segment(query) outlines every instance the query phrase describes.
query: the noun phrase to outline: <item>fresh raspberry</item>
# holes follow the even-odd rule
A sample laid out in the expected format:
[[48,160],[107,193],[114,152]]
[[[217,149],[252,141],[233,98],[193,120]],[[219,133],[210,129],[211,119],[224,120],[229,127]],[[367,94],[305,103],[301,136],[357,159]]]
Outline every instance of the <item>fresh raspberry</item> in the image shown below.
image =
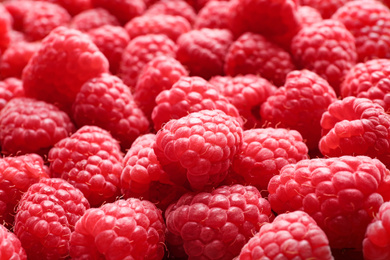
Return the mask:
[[327,19],[331,17],[338,9],[351,0],[325,0],[327,1],[319,0],[300,0],[301,7],[302,6],[309,6],[318,10],[321,15],[323,19]]
[[10,155],[20,155],[28,153],[37,153],[44,156],[55,143],[68,136],[75,128],[68,115],[52,104],[30,98],[18,97],[10,100],[0,112],[0,142],[3,154]]
[[0,251],[1,259],[10,259],[27,260],[27,256],[24,249],[23,248],[20,241],[15,234],[6,229],[3,225],[0,225]]
[[232,165],[232,173],[243,176],[247,184],[255,186],[261,191],[266,190],[268,186],[269,181],[273,176],[278,174],[282,167],[288,164],[297,162],[304,159],[308,159],[308,149],[306,145],[303,141],[300,133],[294,130],[289,130],[281,128],[255,128],[243,132],[243,142],[238,153],[234,159]]
[[293,129],[299,131],[303,138],[304,138],[309,149],[313,150],[318,148],[318,142],[321,137],[321,127],[320,122],[323,113],[327,111],[328,106],[337,100],[336,94],[328,82],[313,72],[305,70],[293,71],[288,74],[285,85],[277,89],[275,93],[269,97],[261,106],[260,113],[263,125]]
[[40,49],[34,54],[25,68],[22,76],[24,88],[27,96],[32,97],[52,103],[54,103],[66,111],[70,111],[70,107],[76,95],[84,83],[91,78],[95,77],[104,72],[108,72],[109,65],[107,60],[88,36],[75,29],[70,29],[63,27],[59,27],[55,29],[42,41]]
[[163,258],[164,254],[165,232],[166,228],[162,216],[161,211],[157,209],[155,205],[148,201],[131,198],[127,200],[119,200],[113,203],[109,203],[97,208],[89,209],[85,213],[76,223],[75,230],[71,235],[70,242],[70,255],[72,259],[105,259],[109,260],[118,259],[129,259],[140,260],[144,259],[159,260]]
[[132,91],[133,91],[137,83],[138,78],[140,73],[145,65],[150,61],[156,57],[161,56],[166,56],[175,57],[177,47],[175,43],[165,35],[157,34],[150,34],[148,35],[142,35],[135,38],[131,40],[123,52],[119,67],[119,71],[118,73],[126,85],[128,85]]
[[246,75],[232,77],[228,76],[216,76],[210,79],[209,83],[217,87],[223,96],[227,97],[230,103],[236,107],[244,121],[244,128],[249,129],[261,126],[260,117],[260,105],[265,102],[268,97],[276,92],[276,87],[267,80],[257,75],[248,74]]
[[193,7],[186,2],[181,0],[159,0],[148,8],[144,14],[145,15],[149,15],[151,16],[163,14],[181,16],[188,20],[188,21],[191,25],[195,22],[197,15]]
[[227,75],[233,76],[249,74],[257,74],[267,79],[277,86],[280,86],[284,84],[286,76],[289,72],[295,69],[291,55],[281,48],[267,40],[266,38],[259,34],[248,32],[242,35],[236,40],[233,43],[230,47],[226,56],[226,61],[224,70]]
[[233,41],[233,36],[229,30],[223,29],[216,29],[204,28],[197,30],[192,30],[181,35],[177,40],[177,45],[178,47],[176,55],[177,59],[185,66],[187,67],[191,76],[199,76],[208,79],[216,75],[222,75],[224,72],[224,66],[226,54]]
[[129,88],[123,83],[121,79],[110,74],[101,74],[101,76],[93,78],[85,83],[81,88],[77,95],[72,108],[72,117],[78,127],[86,125],[96,125],[110,132],[113,137],[118,140],[123,150],[128,149],[133,141],[140,135],[147,132],[149,125],[149,121],[135,103]]
[[82,12],[73,17],[71,21],[70,22],[70,27],[76,29],[77,29],[83,32],[87,32],[92,29],[98,28],[105,25],[119,26],[120,24],[117,18],[106,10],[106,9],[97,7],[99,8],[97,8],[89,9]]
[[0,8],[0,55],[7,48],[11,41],[11,37],[10,34],[12,27],[12,22],[13,20],[11,15],[3,5],[1,3]]
[[312,7],[308,6],[299,6],[297,11],[298,13],[298,15],[301,21],[302,27],[309,26],[317,22],[321,22],[323,20],[321,15],[318,10]]
[[232,259],[239,254],[241,249],[253,235],[254,233],[258,232],[262,225],[272,220],[272,215],[270,205],[266,199],[262,198],[259,191],[252,186],[237,185],[230,186],[222,186],[210,192],[190,193],[186,193],[175,203],[170,206],[165,213],[167,227],[168,231],[166,239],[170,254],[174,256],[183,257],[187,255],[189,259]]
[[8,78],[0,82],[0,112],[8,102],[12,99],[18,97],[23,97],[24,95],[24,91],[23,87],[22,82],[20,79],[14,78]]
[[200,10],[196,18],[194,25],[195,29],[207,28],[220,29],[230,29],[230,16],[229,11],[230,1],[210,1]]
[[230,103],[228,99],[224,96],[212,85],[202,78],[198,77],[186,77],[182,76],[169,90],[164,90],[158,94],[155,100],[157,105],[153,108],[152,117],[155,129],[158,130],[171,119],[178,119],[184,116],[188,115],[188,113],[197,112],[206,109],[212,110],[217,109],[222,111],[228,115],[235,118],[238,122],[242,123],[242,120],[236,107]]
[[15,222],[14,231],[21,243],[27,254],[28,259],[61,259],[66,257],[69,253],[69,242],[71,233],[77,221],[89,207],[88,202],[80,191],[62,179],[52,178],[43,178],[37,183],[30,186],[26,193],[24,193],[20,201],[15,218]]
[[299,32],[293,39],[291,45],[291,50],[298,67],[308,69],[316,73],[327,80],[330,85],[335,89],[336,93],[339,93],[339,86],[344,76],[355,64],[357,60],[357,54],[355,46],[355,40],[353,36],[345,27],[342,23],[336,20],[328,19],[303,28]]
[[[12,17],[12,28],[15,30],[19,31],[23,31],[24,18],[26,14],[27,13],[33,8],[34,2],[30,0],[25,0],[11,1],[7,0],[2,3],[2,4],[6,9],[8,12]],[[3,20],[4,19],[3,14],[1,16]],[[1,6],[0,9],[2,9]]]
[[181,35],[191,30],[191,25],[184,17],[173,15],[160,14],[152,16],[150,15],[143,15],[135,18],[128,22],[125,26],[125,28],[131,39],[141,35],[154,34],[163,34],[167,36],[174,41]]
[[337,100],[329,106],[327,111],[323,115],[321,121],[322,132],[323,136],[319,143],[319,148],[322,154],[326,156],[357,155],[364,155],[381,160],[386,166],[390,167],[390,115],[385,112],[383,107],[365,98],[348,97],[341,100]]
[[327,235],[331,248],[354,248],[361,249],[364,236],[367,226],[371,221],[382,203],[389,200],[390,171],[379,160],[364,156],[342,156],[338,157],[302,160],[294,164],[288,164],[281,169],[280,174],[271,178],[268,187],[269,194],[268,199],[273,210],[277,213],[299,210],[304,211],[310,215]]
[[96,126],[84,126],[79,129],[69,137],[60,141],[49,151],[48,158],[50,165],[50,172],[52,177],[64,179],[81,191],[89,202],[92,207],[100,206],[103,202],[112,202],[120,195],[119,186],[120,176],[122,169],[122,164],[123,156],[120,150],[119,143],[106,131]]
[[146,10],[146,6],[144,0],[91,0],[92,4],[95,8],[97,7],[101,7],[107,10],[117,18],[122,25],[126,23],[135,17],[141,15]]
[[[92,9],[92,5],[91,0],[34,0],[37,1],[45,1],[53,3],[61,6],[67,10],[72,16],[77,15],[77,14],[89,9]],[[21,0],[17,0],[19,1]]]
[[202,111],[192,113],[179,119],[170,120],[156,135],[156,142],[154,150],[163,168],[171,180],[176,184],[195,190],[200,190],[218,185],[226,176],[233,158],[241,146],[243,130],[240,123],[235,117],[230,116],[219,110],[200,110]]
[[341,97],[354,96],[361,98],[367,98],[380,105],[384,108],[386,112],[390,111],[390,59],[372,59],[374,60],[369,60],[363,63],[359,63],[352,67],[345,77],[340,86]]
[[153,109],[156,105],[155,99],[161,91],[170,89],[174,83],[175,83],[183,76],[188,76],[188,72],[180,62],[173,58],[168,56],[158,56],[145,65],[139,76],[134,92],[134,99],[138,105],[143,111],[147,117],[151,122],[151,117]]

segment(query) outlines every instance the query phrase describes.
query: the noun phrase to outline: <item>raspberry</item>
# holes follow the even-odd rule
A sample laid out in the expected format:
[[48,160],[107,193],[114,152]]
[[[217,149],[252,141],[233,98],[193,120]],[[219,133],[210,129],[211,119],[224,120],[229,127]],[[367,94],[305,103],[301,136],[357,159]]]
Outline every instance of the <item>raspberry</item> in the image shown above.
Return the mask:
[[297,34],[293,39],[291,45],[291,51],[299,67],[311,70],[327,80],[330,85],[335,89],[336,93],[339,93],[339,86],[344,76],[355,64],[357,60],[357,54],[355,44],[355,40],[353,36],[345,27],[342,23],[336,20],[332,20],[328,19],[303,28]]
[[269,203],[266,199],[262,198],[258,190],[252,186],[237,185],[230,186],[222,186],[210,192],[190,193],[186,193],[175,203],[170,206],[165,213],[167,227],[168,231],[166,239],[170,254],[174,256],[183,257],[187,255],[189,259],[232,259],[239,254],[241,249],[254,234],[259,231],[260,227],[272,219],[271,209]]
[[308,214],[302,211],[296,211],[279,215],[274,219],[272,223],[267,223],[263,225],[258,233],[253,236],[243,248],[237,260],[252,259],[304,259],[333,260],[328,239],[325,234]]
[[288,74],[285,85],[281,87],[262,104],[260,111],[261,118],[264,125],[269,126],[293,129],[299,131],[302,136],[306,141],[308,148],[312,150],[318,148],[318,142],[321,137],[321,127],[320,122],[323,113],[327,111],[328,106],[337,100],[336,94],[327,81],[322,78],[313,72],[305,70],[293,71]]
[[18,97],[23,97],[24,95],[24,91],[23,87],[22,82],[20,79],[14,78],[8,78],[0,82],[0,112],[8,102],[12,99]]
[[160,92],[171,88],[173,84],[177,82],[182,76],[188,76],[188,72],[180,62],[173,58],[168,56],[158,56],[145,65],[139,76],[134,92],[134,98],[139,107],[142,109],[144,113],[151,122],[151,116],[153,109],[156,105],[155,99]]
[[106,9],[100,8],[92,8],[94,9],[89,9],[82,12],[73,17],[71,21],[70,22],[70,27],[76,29],[77,29],[83,32],[87,32],[92,29],[98,28],[105,25],[119,26],[120,24],[117,18],[113,15],[109,13]]
[[259,76],[248,74],[246,75],[232,77],[228,76],[216,76],[210,79],[209,83],[217,87],[223,96],[227,97],[230,103],[236,107],[244,121],[244,128],[247,129],[255,128],[260,126],[260,105],[265,102],[268,97],[276,91],[276,87],[267,80]]
[[113,202],[119,195],[119,180],[122,169],[122,161],[123,159],[118,142],[106,131],[96,126],[84,126],[79,129],[69,137],[60,141],[49,151],[48,158],[50,165],[50,172],[52,177],[64,179],[81,191],[89,202],[92,207],[100,206],[103,202]]
[[309,26],[317,22],[319,22],[323,20],[321,15],[318,10],[312,7],[308,6],[299,6],[297,11],[301,21],[302,27]]
[[0,55],[7,48],[11,41],[11,35],[10,35],[12,23],[12,17],[5,7],[1,4],[0,7]]
[[160,0],[155,3],[148,8],[144,14],[145,15],[153,16],[162,14],[171,15],[181,16],[185,18],[191,25],[195,22],[197,15],[193,7],[186,2],[181,0]]
[[364,155],[381,160],[385,165],[390,166],[390,115],[386,113],[380,105],[374,103],[370,100],[365,98],[348,97],[341,100],[336,101],[328,107],[328,111],[323,114],[321,121],[322,132],[323,136],[319,143],[319,149],[323,155],[332,157],[344,155]]
[[132,259],[137,260],[146,259],[155,260],[162,259],[164,255],[165,232],[166,228],[162,216],[161,211],[157,209],[155,205],[148,201],[131,198],[127,200],[119,200],[113,203],[109,203],[97,208],[89,209],[85,213],[76,223],[75,230],[71,235],[70,242],[70,255],[72,259]]
[[329,0],[325,1],[321,0],[300,0],[300,4],[303,6],[309,6],[318,10],[321,15],[323,19],[327,19],[331,17],[338,9],[351,0]]
[[88,36],[75,29],[68,29],[64,27],[59,27],[55,29],[42,41],[40,49],[34,54],[25,68],[22,76],[24,88],[27,96],[32,97],[52,103],[56,104],[66,111],[70,111],[70,107],[76,95],[84,83],[91,78],[95,77],[102,73],[107,72],[109,65],[107,60]]
[[346,28],[350,31],[355,38],[356,51],[358,55],[358,61],[366,61],[367,59],[386,58],[390,58],[390,9],[383,4],[377,1],[357,0],[359,1],[352,1],[348,2],[337,10],[332,16],[332,19],[338,20],[344,24]]
[[238,122],[242,123],[239,113],[236,107],[230,103],[226,97],[219,93],[215,87],[202,78],[198,77],[186,77],[182,76],[169,90],[164,90],[155,98],[156,105],[152,113],[152,119],[156,130],[158,130],[171,119],[178,119],[184,116],[188,115],[188,113],[197,112],[206,109],[212,110],[217,109],[222,111],[228,115],[234,117]]
[[20,241],[15,234],[6,229],[3,225],[0,225],[0,254],[2,257],[2,259],[15,259],[26,260],[27,258],[25,251],[21,245]]
[[81,88],[77,95],[72,108],[72,116],[76,124],[80,127],[86,125],[96,125],[110,132],[112,136],[118,140],[124,150],[129,148],[132,142],[141,134],[147,132],[150,123],[136,104],[128,87],[117,77],[110,74],[102,74],[99,77],[93,78],[85,83]]
[[184,17],[164,14],[150,16],[152,15],[143,15],[135,18],[128,22],[125,26],[125,28],[131,39],[141,35],[154,34],[163,34],[167,36],[174,41],[181,35],[191,30],[191,25]]
[[359,63],[352,67],[343,80],[340,87],[341,96],[344,98],[348,96],[355,96],[359,98],[367,98],[380,105],[388,112],[390,108],[390,60],[386,59],[372,59],[374,60],[369,60],[363,63]]
[[277,86],[283,85],[287,74],[295,68],[290,54],[276,45],[270,42],[264,37],[258,34],[247,32],[242,35],[236,40],[233,43],[230,47],[226,56],[226,61],[224,70],[227,75],[233,76],[249,74],[257,74],[267,79]]
[[187,67],[191,76],[199,76],[208,79],[216,75],[222,75],[225,61],[225,57],[229,47],[233,41],[233,36],[229,30],[223,29],[214,29],[205,28],[197,30],[192,30],[181,35],[177,40],[177,58],[183,65]]
[[230,25],[229,18],[230,17],[229,10],[230,2],[222,1],[210,1],[200,10],[196,18],[194,25],[195,29],[207,28],[220,29],[230,29]]
[[51,104],[30,98],[18,97],[10,100],[0,112],[0,137],[0,142],[2,149],[2,153],[8,155],[20,155],[28,153],[37,153],[44,156],[55,143],[66,137],[74,130],[74,126],[67,114]]
[[156,142],[154,150],[163,168],[173,183],[196,190],[201,190],[210,187],[214,187],[223,181],[226,176],[231,163],[241,144],[243,131],[241,125],[236,118],[230,116],[219,110],[200,110],[202,111],[192,113],[179,119],[170,120],[156,135]]
[[[72,16],[74,16],[84,11],[92,8],[91,0],[34,0],[37,1],[45,1],[53,3],[61,6],[67,10]],[[21,0],[17,0],[19,1]]]
[[28,259],[58,259],[65,258],[69,253],[69,242],[71,233],[77,221],[90,206],[82,193],[64,180],[55,178],[43,178],[37,183],[30,186],[26,193],[24,193],[20,201],[15,218],[14,232],[20,240],[22,245],[26,252]]
[[141,15],[145,11],[146,7],[144,0],[91,0],[92,4],[95,8],[97,7],[101,7],[107,10],[117,18],[122,25],[126,23],[135,17]]
[[340,157],[302,160],[294,164],[287,165],[282,168],[279,175],[272,177],[268,186],[269,195],[268,199],[273,210],[277,213],[281,213],[289,211],[302,210],[309,214],[326,234],[332,248],[352,248],[361,249],[366,228],[383,202],[389,199],[390,172],[379,160],[370,158],[366,156],[342,156]]
[[295,163],[304,159],[308,159],[308,149],[306,145],[303,141],[300,133],[294,130],[289,130],[281,128],[277,129],[273,128],[267,128],[250,129],[243,132],[243,142],[238,153],[234,159],[231,167],[233,174],[235,174],[243,176],[247,184],[255,186],[261,191],[266,190],[268,186],[269,181],[273,176],[278,174],[282,167],[288,164]]
[[[12,27],[14,30],[23,31],[24,18],[27,12],[28,12],[33,8],[34,2],[30,0],[20,0],[16,1],[4,1],[1,6],[4,6],[8,12],[12,17],[11,22],[12,20]],[[5,17],[3,14],[1,15],[2,19],[6,18],[8,15],[7,13]],[[2,9],[2,7],[0,7],[0,9]]]
[[145,65],[150,61],[156,57],[161,56],[166,56],[175,57],[177,47],[175,43],[165,35],[159,34],[151,34],[147,35],[142,35],[135,38],[131,40],[123,52],[119,67],[118,73],[126,85],[128,85],[132,91],[133,91],[137,83],[138,78],[140,73]]

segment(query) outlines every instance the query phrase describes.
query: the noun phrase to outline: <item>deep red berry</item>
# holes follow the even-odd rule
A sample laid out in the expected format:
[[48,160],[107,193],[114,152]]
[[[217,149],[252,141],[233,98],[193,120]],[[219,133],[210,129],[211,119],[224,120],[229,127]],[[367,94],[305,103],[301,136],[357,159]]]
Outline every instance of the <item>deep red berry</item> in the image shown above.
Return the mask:
[[23,248],[20,241],[15,234],[11,232],[6,228],[2,225],[0,225],[0,255],[1,255],[0,259],[3,260],[14,259],[23,260],[27,260],[27,256],[24,249]]
[[161,1],[162,0],[158,1],[152,5],[146,10],[144,14],[146,15],[150,15],[151,16],[164,14],[169,15],[175,15],[184,17],[188,22],[192,25],[196,19],[197,15],[193,7],[185,1],[179,0],[165,0]]
[[6,8],[2,5],[0,5],[0,54],[8,47],[11,41],[11,37],[12,17]]
[[7,79],[0,81],[0,112],[8,102],[12,99],[18,97],[23,97],[24,95],[24,91],[23,87],[22,82],[20,79],[14,78],[7,78]]
[[107,10],[112,14],[123,24],[129,21],[135,17],[140,15],[146,10],[146,6],[144,0],[91,0],[92,4],[95,8],[99,7],[103,8]]
[[106,10],[107,9],[96,7],[98,8],[89,9],[82,12],[74,16],[70,22],[70,27],[79,30],[83,32],[88,32],[89,30],[98,28],[105,25],[120,26],[120,24],[117,18]]

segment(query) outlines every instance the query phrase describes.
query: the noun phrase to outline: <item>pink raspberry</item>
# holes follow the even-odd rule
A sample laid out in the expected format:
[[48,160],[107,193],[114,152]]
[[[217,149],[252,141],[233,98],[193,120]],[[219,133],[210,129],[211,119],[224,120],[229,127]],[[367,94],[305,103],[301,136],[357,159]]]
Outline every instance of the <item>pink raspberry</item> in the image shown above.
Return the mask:
[[48,103],[30,98],[18,97],[10,100],[0,112],[0,130],[0,142],[3,154],[10,155],[20,155],[28,153],[37,153],[44,156],[54,144],[64,138],[68,137],[70,133],[74,131],[75,128],[68,115],[53,105]]
[[338,157],[302,160],[294,164],[288,164],[281,169],[280,174],[271,178],[268,187],[269,194],[268,199],[273,210],[277,213],[299,210],[305,211],[312,217],[326,234],[332,248],[350,248],[361,249],[364,236],[367,227],[383,202],[389,200],[390,192],[390,172],[379,160],[364,156],[342,156]]
[[77,221],[74,232],[72,232],[70,239],[70,255],[72,259],[129,259],[139,260],[143,259],[158,260],[162,259],[164,255],[165,232],[166,228],[162,216],[161,211],[157,209],[155,205],[148,201],[131,198],[127,200],[118,200],[113,203],[109,203],[104,205],[99,208],[94,208],[87,210],[83,216]]
[[259,232],[254,235],[243,248],[237,260],[254,259],[306,259],[333,260],[333,259],[327,236],[316,223],[313,218],[303,211],[296,211],[279,215],[274,219],[272,223],[267,223],[262,226]]
[[235,117],[230,116],[219,110],[201,110],[201,111],[188,114],[188,115],[179,119],[170,120],[156,135],[156,142],[154,150],[163,168],[173,183],[195,190],[200,190],[216,186],[223,181],[226,176],[234,156],[238,151],[241,145],[243,131],[241,125]]
[[15,218],[15,222],[14,231],[21,243],[27,254],[28,259],[58,259],[65,258],[69,253],[69,242],[71,234],[77,221],[85,212],[89,207],[88,202],[80,191],[68,183],[64,180],[55,178],[43,178],[37,183],[30,186],[26,193],[24,193],[20,201]]
[[74,16],[70,22],[70,27],[79,30],[83,32],[87,32],[90,30],[98,28],[105,25],[120,26],[120,24],[117,18],[106,10],[107,9],[97,7],[97,8],[88,9]]
[[260,105],[265,102],[270,95],[274,94],[276,87],[267,80],[257,75],[248,74],[246,75],[232,77],[228,76],[216,76],[210,79],[209,83],[217,87],[221,94],[227,98],[231,104],[236,107],[244,121],[244,128],[249,129],[261,126],[260,119]]
[[273,217],[269,203],[266,199],[262,198],[258,190],[252,186],[245,186],[237,184],[230,186],[222,186],[215,189],[210,192],[188,193],[184,194],[178,201],[170,206],[165,213],[167,228],[168,230],[166,239],[170,255],[181,257],[188,257],[188,259],[232,259],[239,254],[241,249],[253,235],[254,233],[258,232],[261,226],[270,221]]
[[299,6],[297,11],[298,13],[298,15],[301,21],[302,27],[309,26],[317,22],[321,22],[323,19],[321,15],[318,10],[312,7],[308,6]]
[[20,79],[14,78],[8,78],[0,82],[0,112],[10,100],[17,97],[23,97],[24,95],[24,91],[23,87],[22,82]]
[[182,76],[169,90],[164,90],[158,94],[155,100],[156,101],[156,105],[153,110],[152,115],[152,119],[154,124],[154,128],[158,130],[171,119],[178,119],[184,116],[188,115],[188,113],[197,112],[206,109],[212,110],[217,109],[222,111],[228,115],[234,117],[238,122],[242,123],[239,113],[236,107],[230,103],[228,99],[224,96],[212,85],[202,78],[198,77],[186,77]]
[[295,69],[291,55],[281,48],[267,40],[266,38],[259,34],[248,32],[243,34],[236,40],[233,43],[230,47],[226,56],[226,61],[224,70],[227,75],[233,76],[249,74],[257,74],[267,79],[277,86],[280,86],[284,84],[286,76],[289,72]]
[[91,206],[96,207],[101,205],[105,202],[113,202],[120,194],[119,185],[123,156],[120,150],[119,143],[106,131],[96,126],[84,126],[79,129],[69,137],[60,141],[49,151],[48,160],[50,163],[50,173],[52,177],[64,179],[81,191],[89,202]]
[[[44,1],[53,3],[61,6],[64,8],[73,16],[77,15],[79,13],[92,8],[91,0],[33,0],[36,1]],[[19,1],[21,0],[17,0]]]
[[199,12],[196,18],[194,25],[195,29],[207,28],[220,29],[230,29],[230,16],[229,11],[230,1],[209,1]]
[[81,87],[86,81],[101,74],[108,71],[109,64],[107,60],[88,36],[75,29],[70,29],[63,27],[59,27],[55,29],[42,41],[40,49],[34,54],[25,68],[22,76],[24,88],[27,96],[32,97],[52,103],[56,104],[66,111],[70,111],[70,107]]
[[2,257],[2,259],[12,259],[27,260],[27,256],[24,249],[23,248],[20,241],[15,234],[6,229],[3,225],[0,225],[0,254]]
[[169,15],[183,16],[191,25],[195,22],[197,15],[194,9],[190,4],[185,1],[179,0],[159,0],[148,8],[143,15],[147,15],[151,16],[164,14]]
[[285,85],[279,88],[262,104],[260,113],[263,124],[267,126],[287,128],[299,131],[310,150],[318,149],[318,142],[321,137],[321,127],[320,122],[323,113],[327,111],[328,106],[337,100],[336,94],[328,82],[313,72],[305,70],[293,71],[288,74]]
[[95,8],[100,7],[106,9],[118,19],[122,25],[126,23],[135,17],[140,15],[146,10],[146,6],[144,0],[91,0],[92,4]]
[[6,8],[1,4],[0,7],[0,54],[8,47],[11,41],[11,35],[10,35],[12,28],[12,21],[13,21],[12,17]]
[[327,1],[319,0],[300,0],[300,4],[303,6],[309,6],[318,10],[323,18],[324,19],[332,18],[331,17],[338,9],[351,0],[325,0]]

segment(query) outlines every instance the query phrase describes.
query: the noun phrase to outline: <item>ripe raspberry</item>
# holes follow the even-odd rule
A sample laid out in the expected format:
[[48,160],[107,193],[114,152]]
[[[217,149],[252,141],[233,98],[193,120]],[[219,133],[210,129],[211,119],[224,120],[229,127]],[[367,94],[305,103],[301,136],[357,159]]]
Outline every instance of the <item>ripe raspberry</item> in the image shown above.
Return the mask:
[[[19,0],[17,1],[6,1],[2,2],[2,6],[4,6],[8,12],[12,17],[11,21],[13,29],[19,31],[23,31],[24,18],[27,12],[28,12],[33,8],[34,2],[30,0]],[[7,17],[6,13],[4,17],[3,14],[0,16],[3,19]],[[0,10],[1,14],[3,12]]]
[[1,259],[10,259],[27,260],[27,256],[24,249],[23,248],[20,241],[15,234],[6,229],[3,225],[0,225],[0,251]]
[[370,100],[365,98],[347,97],[342,100],[338,100],[330,105],[327,110],[323,115],[321,120],[322,134],[323,136],[319,143],[319,148],[322,154],[326,156],[357,155],[364,155],[381,160],[386,166],[390,166],[390,115],[386,113],[380,105],[374,103]]
[[151,121],[151,116],[153,109],[156,105],[155,99],[161,91],[170,89],[174,83],[175,83],[183,76],[188,76],[188,72],[180,62],[173,58],[168,56],[158,56],[145,65],[139,76],[134,92],[134,99],[138,105],[142,110],[149,120]]
[[92,4],[95,8],[97,7],[101,7],[107,10],[117,18],[122,25],[126,23],[135,17],[141,15],[145,11],[146,7],[144,0],[91,0]]
[[277,86],[280,86],[284,84],[286,76],[289,72],[295,69],[291,55],[280,47],[270,42],[264,37],[258,34],[248,32],[240,36],[230,47],[226,56],[226,61],[224,70],[227,75],[233,76],[249,74],[257,74],[267,79]]
[[230,1],[210,1],[200,10],[196,18],[194,25],[195,29],[207,28],[220,29],[230,29],[230,23],[229,18],[230,16],[229,11]]
[[49,151],[48,158],[50,165],[50,172],[52,177],[64,179],[81,191],[89,202],[92,207],[100,206],[103,202],[113,202],[119,195],[119,185],[123,156],[121,153],[119,143],[106,131],[96,126],[84,126],[79,129],[69,137],[60,141]]
[[162,216],[161,211],[157,209],[155,205],[148,201],[131,198],[127,200],[120,200],[106,204],[98,208],[89,209],[85,213],[76,223],[75,230],[71,235],[70,242],[70,255],[72,259],[105,259],[109,260],[118,259],[129,259],[139,260],[143,259],[158,260],[163,258],[164,254],[165,232],[166,228]]
[[20,79],[14,78],[8,78],[0,82],[0,112],[8,102],[12,99],[18,97],[23,97],[24,95],[24,91],[23,87],[22,82]]
[[162,14],[171,15],[181,16],[185,18],[191,25],[195,22],[197,15],[195,11],[191,5],[184,1],[180,0],[160,0],[155,3],[148,8],[144,14],[145,15],[153,16]]
[[285,85],[281,87],[262,104],[260,111],[261,118],[264,125],[269,126],[285,128],[297,130],[305,140],[308,148],[312,150],[318,148],[318,142],[321,137],[321,127],[320,122],[323,113],[327,111],[328,106],[337,100],[336,94],[330,85],[322,78],[313,72],[305,70],[295,71],[288,74]]
[[99,77],[93,78],[84,84],[77,95],[72,108],[72,117],[78,127],[86,125],[96,125],[110,132],[113,137],[118,140],[123,150],[128,149],[133,141],[140,135],[147,132],[149,125],[148,119],[144,115],[142,111],[137,106],[128,87],[117,77],[110,74],[101,74]]
[[338,9],[351,0],[325,0],[327,1],[319,0],[300,0],[300,4],[303,6],[309,6],[319,11],[323,19],[327,19],[331,17]]
[[238,110],[240,115],[244,121],[244,128],[249,129],[261,126],[260,119],[260,105],[265,102],[268,97],[276,92],[276,87],[267,80],[259,76],[248,74],[246,75],[232,77],[228,76],[216,76],[210,79],[209,83],[217,87],[221,94],[227,98],[231,104],[235,106]]
[[132,91],[133,91],[137,83],[138,78],[140,73],[145,65],[150,61],[155,58],[159,56],[166,56],[175,57],[177,47],[175,43],[165,35],[157,34],[151,34],[147,35],[142,35],[135,38],[131,40],[123,52],[119,67],[118,73],[126,85],[128,85]]
[[366,228],[383,202],[389,200],[390,171],[379,160],[370,158],[366,156],[343,156],[325,159],[321,158],[300,161],[295,164],[289,164],[282,168],[279,175],[274,176],[270,181],[268,187],[269,194],[268,199],[273,210],[277,213],[299,210],[304,211],[310,215],[327,235],[332,248],[354,248],[361,249]]
[[222,75],[224,71],[224,66],[226,54],[233,41],[233,36],[229,30],[223,29],[214,29],[205,28],[198,30],[192,30],[181,35],[177,40],[177,58],[183,65],[187,67],[191,76],[199,76],[208,79],[216,75]]
[[339,86],[344,76],[355,64],[357,60],[357,55],[355,45],[355,40],[353,36],[345,27],[342,23],[336,20],[328,19],[303,28],[299,32],[293,39],[291,45],[291,51],[299,67],[311,70],[327,80],[330,85],[335,89],[336,93],[339,93]]
[[[73,16],[77,15],[79,13],[92,8],[91,0],[34,0],[37,1],[44,1],[53,3],[61,6],[64,8]],[[19,1],[21,0],[17,0]]]
[[298,15],[301,21],[302,27],[309,26],[317,22],[321,22],[323,20],[321,15],[318,10],[312,7],[308,6],[299,6],[297,11],[298,13]]
[[11,37],[10,33],[12,28],[12,17],[5,7],[1,4],[0,7],[0,55],[7,48],[11,41]]
[[156,142],[154,149],[158,159],[171,180],[176,184],[195,190],[201,190],[210,187],[214,187],[223,181],[226,176],[231,163],[241,144],[243,131],[241,125],[235,117],[230,116],[219,110],[200,110],[202,111],[192,113],[179,119],[170,120],[156,135]]
[[117,18],[113,15],[109,13],[106,9],[102,8],[92,8],[94,9],[89,9],[82,12],[73,17],[71,21],[70,22],[70,27],[76,29],[77,29],[83,32],[87,32],[92,29],[98,28],[105,25],[120,26],[120,24]]
[[166,221],[168,232],[166,238],[170,254],[174,256],[183,257],[188,256],[189,259],[232,259],[239,254],[241,249],[254,234],[259,231],[260,227],[272,219],[271,209],[269,203],[266,199],[262,198],[258,190],[252,186],[237,185],[230,186],[222,186],[210,192],[190,193],[186,193],[175,203],[170,206],[165,213]]
[[217,109],[222,111],[228,115],[235,118],[237,122],[242,123],[242,120],[236,107],[230,103],[226,97],[219,93],[215,87],[202,78],[198,77],[186,77],[182,76],[169,90],[164,90],[158,94],[155,100],[157,105],[153,108],[152,117],[155,129],[158,130],[171,119],[178,119],[184,116],[188,115],[188,113],[197,112],[206,109],[212,110]]
[[20,155],[28,153],[37,153],[44,156],[55,143],[68,136],[75,128],[68,115],[53,105],[45,102],[36,100],[31,98],[20,97],[11,99],[0,112],[0,142],[3,154],[10,155]]
[[19,204],[15,218],[14,232],[20,240],[22,245],[26,252],[28,259],[58,259],[65,258],[69,253],[69,242],[71,233],[77,221],[89,207],[88,202],[80,191],[62,179],[52,178],[42,178],[39,182],[32,185],[22,197]]
[[163,34],[167,36],[174,41],[181,35],[191,30],[191,25],[184,17],[171,15],[160,14],[152,16],[150,15],[144,15],[136,17],[128,22],[125,26],[125,28],[131,39],[141,35],[154,34]]
[[24,88],[27,96],[33,97],[38,99],[57,104],[66,111],[70,111],[70,107],[76,95],[84,83],[91,78],[95,77],[102,73],[107,72],[109,65],[107,60],[88,36],[75,29],[70,29],[63,27],[59,27],[55,29],[42,41],[40,49],[34,54],[25,68],[22,76]]

